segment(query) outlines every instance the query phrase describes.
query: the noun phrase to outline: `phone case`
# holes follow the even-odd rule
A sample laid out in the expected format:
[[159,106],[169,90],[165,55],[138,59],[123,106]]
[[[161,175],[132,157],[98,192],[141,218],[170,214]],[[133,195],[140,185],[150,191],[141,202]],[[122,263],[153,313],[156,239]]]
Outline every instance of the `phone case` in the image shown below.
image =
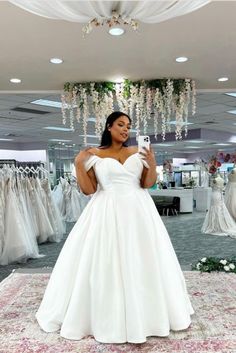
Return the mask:
[[150,149],[150,137],[146,135],[147,136],[138,136],[138,151],[140,152],[144,152],[146,151],[142,148],[145,147],[148,149]]

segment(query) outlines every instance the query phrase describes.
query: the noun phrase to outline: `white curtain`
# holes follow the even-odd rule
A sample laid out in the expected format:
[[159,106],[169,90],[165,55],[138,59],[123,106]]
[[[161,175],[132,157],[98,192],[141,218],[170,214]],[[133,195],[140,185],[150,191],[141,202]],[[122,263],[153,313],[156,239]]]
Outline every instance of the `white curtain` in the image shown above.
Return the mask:
[[192,12],[209,3],[212,0],[161,0],[151,1],[147,0],[143,1],[84,1],[76,0],[72,1],[58,0],[50,0],[46,1],[38,0],[10,0],[11,3],[34,14],[52,19],[56,19],[82,23],[86,23],[95,18],[101,19],[104,18],[110,18],[112,15],[112,11],[115,10],[124,18],[131,18],[146,23],[157,23]]

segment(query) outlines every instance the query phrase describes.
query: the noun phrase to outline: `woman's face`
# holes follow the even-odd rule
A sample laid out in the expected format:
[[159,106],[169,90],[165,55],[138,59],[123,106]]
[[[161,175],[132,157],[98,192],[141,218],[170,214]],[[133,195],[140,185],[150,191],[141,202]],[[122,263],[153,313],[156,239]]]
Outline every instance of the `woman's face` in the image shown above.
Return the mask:
[[119,118],[114,121],[112,126],[108,128],[111,134],[112,138],[112,140],[114,140],[118,142],[122,142],[122,143],[126,142],[129,137],[131,126],[130,120],[125,116],[120,116]]

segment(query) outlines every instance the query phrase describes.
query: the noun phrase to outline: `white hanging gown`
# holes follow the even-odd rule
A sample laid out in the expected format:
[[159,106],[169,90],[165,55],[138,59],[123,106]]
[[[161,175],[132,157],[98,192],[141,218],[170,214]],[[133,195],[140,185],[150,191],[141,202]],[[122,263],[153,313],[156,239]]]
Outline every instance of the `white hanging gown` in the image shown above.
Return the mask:
[[60,242],[62,239],[65,232],[65,224],[61,217],[60,212],[57,206],[52,197],[49,181],[48,179],[41,179],[39,182],[39,178],[38,181],[41,185],[42,192],[43,190],[44,192],[42,200],[48,216],[52,227],[54,232],[54,234],[47,239],[51,242]]
[[223,192],[223,184],[215,182],[212,186],[211,202],[210,207],[207,213],[201,230],[203,233],[221,236],[226,236],[228,235],[233,238],[236,238],[236,224],[230,214],[225,204],[223,195],[222,190]]
[[[7,265],[13,262],[26,262],[30,258],[38,258],[44,256],[39,254],[38,249],[37,243],[35,237],[31,234],[30,230],[29,219],[25,219],[26,206],[22,204],[23,200],[18,197],[15,186],[15,180],[10,178],[7,182],[6,189],[5,214],[5,224],[4,245],[2,253],[0,257],[0,265]],[[22,192],[21,190],[18,192]]]
[[225,191],[225,203],[228,210],[231,215],[234,219],[236,222],[236,168],[234,173],[229,174],[228,178],[228,182]]
[[91,156],[86,163],[86,171],[93,167],[98,181],[98,188],[70,233],[57,261],[48,284],[45,294],[36,317],[42,329],[47,332],[59,330],[61,336],[70,339],[79,340],[88,335],[93,335],[97,341],[107,343],[122,343],[127,342],[138,343],[145,342],[147,336],[168,336],[170,330],[182,330],[188,328],[191,322],[190,315],[194,312],[188,296],[184,277],[165,227],[147,190],[140,187],[140,180],[144,162],[138,153],[128,158],[122,166],[116,159]]

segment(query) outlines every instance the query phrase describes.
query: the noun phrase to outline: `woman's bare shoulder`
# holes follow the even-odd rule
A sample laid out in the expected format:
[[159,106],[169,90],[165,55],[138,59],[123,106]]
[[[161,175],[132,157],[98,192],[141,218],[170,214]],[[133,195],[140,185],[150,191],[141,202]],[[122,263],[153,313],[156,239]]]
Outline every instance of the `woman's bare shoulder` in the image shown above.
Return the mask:
[[94,148],[90,148],[89,151],[90,153],[101,157],[102,156],[104,152],[103,153],[103,148],[95,147]]
[[100,151],[99,150],[98,148],[92,148],[94,147],[88,149],[90,150],[87,150],[91,153],[95,153],[95,154]]

